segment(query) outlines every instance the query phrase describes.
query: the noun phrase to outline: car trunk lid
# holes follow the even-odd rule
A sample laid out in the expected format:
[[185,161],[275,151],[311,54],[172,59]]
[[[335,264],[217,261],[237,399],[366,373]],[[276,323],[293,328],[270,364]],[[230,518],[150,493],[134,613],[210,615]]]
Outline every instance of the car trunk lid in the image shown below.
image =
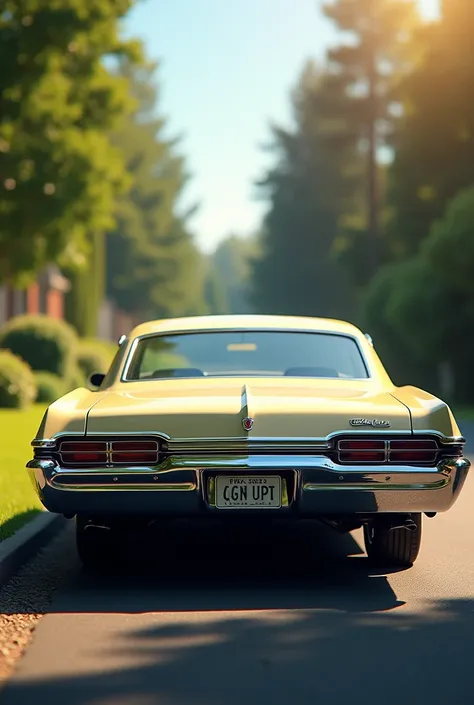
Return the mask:
[[[127,384],[119,390],[109,390],[90,410],[87,421],[87,434],[162,433],[172,439],[187,438],[241,438],[245,436],[263,438],[324,438],[334,432],[353,430],[387,430],[411,432],[410,414],[406,406],[391,395],[390,390],[382,388],[371,380],[363,381],[294,378],[214,379],[186,379]],[[247,416],[253,419],[252,430],[245,431],[243,421]]]

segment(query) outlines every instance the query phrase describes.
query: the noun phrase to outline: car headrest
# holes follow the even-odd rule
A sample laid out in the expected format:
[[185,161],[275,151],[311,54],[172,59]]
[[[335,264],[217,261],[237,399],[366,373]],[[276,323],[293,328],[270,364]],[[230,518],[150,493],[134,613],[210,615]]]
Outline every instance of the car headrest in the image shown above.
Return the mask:
[[337,378],[339,377],[338,373],[335,369],[326,367],[294,367],[286,370],[285,376],[313,377]]
[[195,377],[203,377],[204,373],[197,368],[171,368],[167,369],[159,369],[154,371],[152,375],[153,378],[172,378]]

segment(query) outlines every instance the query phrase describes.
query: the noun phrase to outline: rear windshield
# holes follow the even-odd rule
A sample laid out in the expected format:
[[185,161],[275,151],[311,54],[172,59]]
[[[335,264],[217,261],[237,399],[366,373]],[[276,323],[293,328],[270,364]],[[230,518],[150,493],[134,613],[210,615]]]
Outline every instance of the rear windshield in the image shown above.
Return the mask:
[[173,377],[284,376],[357,379],[369,377],[360,349],[355,340],[347,336],[324,333],[265,331],[218,331],[152,336],[141,339],[136,346],[131,360],[127,363],[125,380],[162,379]]

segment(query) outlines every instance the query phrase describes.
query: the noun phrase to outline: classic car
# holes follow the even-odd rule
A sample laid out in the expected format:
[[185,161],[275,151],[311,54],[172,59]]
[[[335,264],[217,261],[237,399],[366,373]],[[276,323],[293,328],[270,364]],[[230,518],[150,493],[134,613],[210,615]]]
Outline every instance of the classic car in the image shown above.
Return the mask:
[[377,354],[369,337],[347,322],[307,317],[232,315],[182,318],[144,323],[122,338],[109,370],[91,376],[90,387],[70,392],[50,405],[32,442],[34,457],[27,466],[38,496],[47,510],[75,519],[78,554],[85,564],[95,565],[119,557],[124,537],[157,521],[164,532],[174,519],[245,523],[313,519],[345,533],[362,527],[368,559],[387,566],[410,566],[419,554],[423,516],[432,517],[451,508],[461,491],[471,463],[463,454],[464,440],[448,405],[429,393],[410,386],[394,387]]

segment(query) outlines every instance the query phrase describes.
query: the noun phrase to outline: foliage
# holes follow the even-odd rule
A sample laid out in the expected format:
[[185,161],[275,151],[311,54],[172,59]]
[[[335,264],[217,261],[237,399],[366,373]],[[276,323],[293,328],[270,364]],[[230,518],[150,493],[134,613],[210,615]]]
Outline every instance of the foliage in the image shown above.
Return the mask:
[[222,282],[224,289],[225,304],[230,313],[252,313],[252,308],[249,298],[249,291],[251,271],[251,261],[257,257],[259,253],[257,236],[243,238],[232,234],[221,242],[212,256],[212,263]]
[[48,372],[36,372],[34,375],[37,389],[36,398],[36,403],[41,403],[48,404],[52,403],[61,397],[65,392],[65,387],[64,380],[55,375]]
[[77,337],[73,328],[64,321],[53,319],[43,315],[22,315],[9,320],[0,332],[0,347],[8,349],[23,359],[34,371],[48,371],[60,377],[67,377],[75,360]]
[[0,350],[0,408],[23,408],[27,407],[35,400],[36,394],[36,386],[34,376],[29,366],[21,359],[7,350]]
[[401,85],[399,90],[406,110],[395,141],[395,160],[389,174],[389,202],[391,209],[390,237],[398,243],[397,249],[401,256],[416,253],[424,239],[428,236],[432,223],[442,216],[448,202],[473,182],[474,142],[474,102],[471,89],[474,81],[474,54],[472,40],[474,29],[474,4],[468,0],[444,3],[442,20],[428,28],[423,39],[424,52],[422,59]]
[[332,253],[337,237],[341,203],[347,192],[348,184],[343,171],[352,153],[343,141],[336,150],[334,141],[329,144],[326,139],[327,123],[318,111],[318,99],[324,89],[323,77],[311,63],[305,69],[293,97],[296,127],[293,131],[273,127],[273,148],[276,155],[276,163],[260,182],[260,191],[269,204],[259,243],[260,255],[255,259],[252,269],[252,303],[260,312],[329,316],[353,316],[352,295],[341,268],[332,259]]
[[179,203],[187,178],[182,157],[176,152],[176,141],[165,138],[166,122],[155,114],[155,107],[159,94],[154,81],[155,66],[149,65],[138,70],[124,61],[119,71],[130,83],[137,107],[114,135],[114,142],[123,155],[132,183],[130,191],[119,200],[117,208],[117,227],[108,233],[106,243],[107,280],[106,285],[107,294],[124,312],[139,313],[143,318],[177,315],[190,312],[198,313],[202,304],[202,263],[187,227],[187,214],[180,214]]
[[[429,236],[422,245],[418,254],[406,261],[383,269],[370,285],[365,302],[365,314],[370,326],[378,332],[386,347],[396,349],[398,354],[405,350],[404,363],[405,369],[410,358],[417,368],[412,370],[418,379],[430,380],[431,387],[436,386],[436,367],[441,362],[448,361],[457,371],[457,398],[463,400],[470,399],[474,392],[470,371],[473,349],[470,339],[465,339],[465,331],[474,327],[474,302],[472,276],[470,272],[472,257],[472,233],[474,229],[474,187],[462,192],[449,203],[443,218],[433,224]],[[463,345],[453,345],[453,341],[463,340]]]
[[96,372],[106,373],[110,365],[111,360],[109,356],[101,346],[93,342],[85,342],[81,341],[78,348],[77,357],[77,364],[83,375],[87,380],[90,375]]
[[33,0],[4,0],[0,20],[0,94],[2,98],[2,119],[0,125],[0,151],[2,158],[2,187],[0,191],[0,278],[23,282],[46,263],[60,259],[60,264],[84,262],[89,253],[88,234],[112,228],[116,195],[128,185],[120,152],[110,144],[109,134],[131,106],[127,80],[109,71],[110,60],[125,56],[134,61],[141,59],[137,43],[119,38],[119,23],[132,5],[132,0]]
[[93,235],[89,235],[88,240],[90,251],[86,264],[79,269],[69,268],[64,271],[71,284],[71,289],[67,294],[65,308],[66,318],[76,329],[81,336],[93,336],[97,333],[98,323],[98,315],[105,291],[105,234],[97,231]]
[[204,281],[204,298],[207,310],[206,312],[210,314],[224,314],[229,313],[226,292],[226,283],[221,274],[213,264],[212,259],[209,263],[207,274]]
[[117,342],[113,342],[97,338],[85,338],[80,341],[82,345],[83,344],[94,346],[94,348],[101,352],[107,362],[107,366],[110,366],[114,357],[117,351]]
[[65,394],[79,388],[83,388],[87,386],[87,381],[83,372],[77,364],[74,364],[69,374],[65,380]]
[[[340,128],[333,134],[336,140],[341,139],[341,132],[356,141],[366,162],[365,177],[358,190],[360,204],[364,204],[359,212],[359,225],[355,228],[346,226],[341,234],[341,251],[352,255],[345,258],[345,264],[360,281],[362,272],[366,270],[365,281],[373,275],[384,258],[384,246],[380,238],[383,196],[382,191],[381,169],[377,160],[379,148],[390,142],[395,126],[394,108],[395,96],[393,90],[400,76],[410,67],[414,57],[410,37],[418,22],[414,0],[343,0],[336,0],[324,5],[324,11],[348,40],[328,52],[329,70],[323,105],[330,119],[339,118]],[[359,258],[352,256],[363,251],[363,271],[359,266]],[[357,242],[352,244],[351,234]]]

